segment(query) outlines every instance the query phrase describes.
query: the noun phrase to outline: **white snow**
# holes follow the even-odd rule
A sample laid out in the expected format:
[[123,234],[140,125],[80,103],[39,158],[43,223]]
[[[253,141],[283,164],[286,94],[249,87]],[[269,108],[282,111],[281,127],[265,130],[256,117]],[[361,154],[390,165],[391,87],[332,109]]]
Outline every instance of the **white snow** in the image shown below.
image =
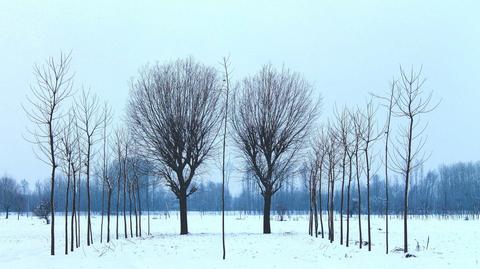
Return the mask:
[[[226,235],[227,259],[222,261],[221,236],[221,215],[211,213],[203,215],[193,211],[189,216],[189,235],[183,236],[178,235],[179,227],[178,215],[174,212],[169,219],[162,214],[154,215],[151,220],[152,236],[147,236],[147,219],[144,215],[142,225],[144,236],[140,238],[125,239],[121,231],[120,240],[113,239],[111,243],[99,244],[100,226],[100,216],[95,216],[93,220],[94,245],[86,247],[86,221],[82,217],[82,246],[66,256],[64,252],[64,218],[60,214],[56,219],[56,257],[49,256],[49,226],[39,219],[22,217],[18,221],[14,214],[7,220],[0,218],[0,268],[130,268],[299,268],[433,268],[480,268],[480,220],[466,221],[462,218],[441,219],[437,217],[423,218],[413,218],[409,220],[409,248],[416,258],[405,258],[402,252],[385,255],[384,250],[384,219],[380,217],[372,217],[372,252],[368,252],[366,247],[360,250],[355,243],[358,239],[357,219],[353,217],[350,224],[351,232],[350,248],[339,245],[339,232],[340,228],[338,215],[335,225],[337,239],[332,244],[326,239],[311,237],[307,234],[307,216],[292,216],[282,222],[272,219],[272,235],[262,235],[262,216],[248,216],[229,213],[226,220]],[[402,218],[393,217],[390,222],[390,249],[402,246],[403,231]],[[362,223],[364,240],[367,240],[366,223],[364,219]],[[111,231],[114,239],[115,225],[115,217],[113,217]],[[123,218],[121,221],[120,231],[123,230]],[[429,237],[429,248],[425,248]],[[416,249],[417,241],[421,249]]]

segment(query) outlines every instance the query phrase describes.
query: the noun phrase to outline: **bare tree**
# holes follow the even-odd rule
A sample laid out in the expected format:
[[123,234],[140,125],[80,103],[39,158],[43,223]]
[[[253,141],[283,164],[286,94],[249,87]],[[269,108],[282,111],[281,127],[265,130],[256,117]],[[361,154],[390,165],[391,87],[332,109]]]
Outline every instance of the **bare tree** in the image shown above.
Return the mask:
[[343,245],[343,224],[344,194],[344,190],[347,168],[347,157],[348,151],[351,141],[349,135],[351,134],[350,130],[351,126],[351,122],[349,120],[349,112],[345,107],[341,112],[335,111],[336,120],[335,131],[337,135],[336,138],[340,148],[341,152],[341,173],[342,173],[340,205],[340,244]]
[[[67,178],[66,194],[65,201],[65,254],[68,255],[68,213],[69,199],[70,189],[72,174],[72,169],[75,162],[76,154],[75,150],[77,141],[76,142],[75,129],[75,115],[73,110],[69,110],[68,116],[63,124],[63,129],[62,134],[60,138],[62,147],[60,148],[62,163],[62,167]],[[70,240],[73,242],[73,235]]]
[[12,178],[5,176],[1,178],[0,179],[0,204],[5,212],[5,218],[8,219],[9,217],[9,213],[13,206],[15,205],[16,199],[19,194],[19,187],[15,180]]
[[228,110],[230,90],[230,74],[229,67],[230,61],[229,63],[229,58],[224,57],[223,60],[224,78],[225,92],[224,115],[224,128],[223,137],[222,160],[222,239],[223,261],[226,257],[225,236],[225,180],[226,174],[225,167],[226,145],[227,132],[228,114],[229,110]]
[[315,149],[315,156],[317,161],[318,171],[318,196],[317,194],[318,199],[319,217],[320,221],[321,235],[324,239],[323,213],[322,200],[322,179],[325,165],[326,161],[326,157],[328,148],[328,137],[325,131],[324,127],[320,127],[319,138],[316,144]]
[[25,203],[26,201],[25,212],[27,217],[29,216],[30,206],[30,197],[31,195],[27,195],[27,191],[30,194],[29,185],[28,181],[25,179],[23,179],[20,184],[22,189],[22,191],[23,195],[26,199]]
[[220,130],[221,115],[219,111],[221,90],[215,69],[200,64],[191,58],[148,68],[140,72],[139,77],[132,83],[129,107],[129,116],[132,132],[139,144],[143,156],[155,164],[157,172],[165,180],[166,184],[179,200],[180,210],[180,234],[188,234],[187,213],[187,198],[198,189],[192,181],[199,168],[208,158],[214,146]]
[[347,221],[346,234],[346,247],[349,247],[350,235],[350,217],[351,213],[350,209],[351,197],[351,185],[353,178],[353,164],[356,152],[358,147],[357,141],[355,134],[355,128],[354,121],[352,117],[352,113],[348,110],[348,120],[350,123],[350,129],[348,130],[350,138],[348,140],[348,145],[345,149],[348,159],[348,173],[347,196],[347,213],[346,211],[347,218],[346,223]]
[[367,185],[367,222],[368,230],[367,228],[368,240],[368,250],[371,251],[371,206],[370,191],[371,171],[372,159],[373,155],[371,152],[372,145],[382,134],[376,131],[376,126],[375,115],[376,111],[371,100],[367,104],[364,112],[360,112],[360,115],[363,119],[363,126],[359,126],[363,130],[359,133],[361,138],[363,147],[360,149],[363,151],[365,159],[365,166]]
[[[81,220],[80,216],[81,210],[81,182],[83,169],[83,162],[82,153],[84,150],[84,146],[81,140],[81,133],[78,122],[77,121],[75,130],[77,142],[77,158],[75,164],[71,170],[76,171],[76,179],[74,171],[74,183],[77,178],[77,185],[74,189],[73,199],[77,196],[77,200],[73,204],[73,205],[77,204],[77,206],[72,210],[76,212],[75,220],[76,240],[76,248],[80,247],[81,241]],[[76,188],[77,192],[74,192]],[[75,119],[78,121],[76,116]]]
[[92,238],[91,211],[91,197],[90,186],[91,164],[93,156],[93,146],[99,139],[99,131],[101,130],[103,119],[101,108],[98,99],[96,95],[91,95],[89,91],[83,90],[81,97],[77,100],[76,105],[78,122],[78,126],[84,134],[83,138],[85,145],[85,166],[87,198],[87,246],[93,243]]
[[49,203],[49,201],[44,199],[45,200],[41,200],[39,204],[33,209],[33,214],[41,219],[44,219],[47,225],[50,224],[49,216],[50,214],[51,207]]
[[[120,199],[120,195],[121,181],[123,173],[123,159],[125,158],[124,145],[126,142],[126,137],[125,130],[118,127],[115,131],[115,136],[114,141],[117,160],[117,181],[116,186],[117,186],[116,209],[116,239],[119,240],[119,213]],[[126,225],[126,219],[125,222],[125,236],[127,236]]]
[[248,170],[253,172],[258,186],[264,199],[263,232],[267,234],[271,233],[270,222],[271,198],[281,187],[286,177],[293,171],[292,167],[295,163],[295,157],[302,147],[304,142],[317,115],[318,102],[313,101],[312,88],[310,84],[298,74],[284,68],[277,70],[270,65],[266,65],[255,75],[244,79],[240,85],[239,90],[234,96],[233,107],[232,127],[234,131],[234,140],[242,155]]
[[[309,159],[310,161],[306,164],[309,171],[308,180],[308,184],[310,195],[310,206],[311,212],[310,221],[314,223],[310,225],[310,232],[311,236],[315,231],[315,237],[318,237],[318,233],[319,219],[318,212],[320,208],[320,220],[322,219],[321,194],[321,181],[323,169],[323,165],[326,153],[325,148],[323,137],[324,133],[321,133],[321,137],[314,142],[313,148],[313,152],[310,154]],[[322,224],[321,230],[323,238],[323,222]],[[317,190],[317,185],[320,185],[318,189]]]
[[422,76],[422,69],[417,72],[412,69],[409,73],[405,72],[400,66],[400,78],[396,86],[396,94],[398,94],[398,99],[395,105],[394,115],[398,117],[406,119],[406,126],[402,130],[398,137],[394,147],[395,157],[393,161],[396,171],[402,174],[405,183],[403,216],[404,222],[404,252],[408,253],[408,199],[410,179],[412,171],[423,164],[426,159],[423,148],[427,139],[422,135],[428,125],[421,126],[419,117],[434,110],[439,104],[431,106],[432,92],[426,94],[423,87],[426,80]]
[[362,141],[361,137],[363,136],[364,128],[363,118],[362,118],[360,113],[358,109],[356,111],[351,113],[351,117],[354,125],[354,135],[355,139],[353,153],[354,151],[355,166],[355,170],[357,185],[357,196],[358,216],[359,238],[359,248],[361,249],[363,244],[361,220],[361,195],[360,180],[362,169],[362,165],[360,157],[360,152],[362,145]]
[[390,85],[390,91],[384,96],[373,95],[383,101],[383,105],[387,110],[387,116],[385,125],[384,130],[385,137],[384,162],[385,184],[385,227],[386,231],[385,235],[386,249],[386,254],[390,253],[389,252],[389,172],[389,152],[390,134],[391,124],[392,112],[397,101],[396,91],[395,90],[397,82],[396,80],[393,80]]
[[57,140],[60,135],[61,131],[57,122],[63,115],[60,110],[60,105],[72,94],[72,85],[73,77],[69,74],[70,54],[66,55],[62,54],[57,62],[51,57],[42,66],[34,65],[34,75],[36,79],[36,85],[31,86],[31,97],[27,97],[28,102],[32,108],[24,108],[27,115],[36,128],[28,131],[31,135],[29,141],[36,144],[38,151],[34,151],[38,158],[51,167],[50,214],[51,212],[51,255],[55,255],[55,232],[54,228],[55,220],[54,216],[55,212],[54,198],[55,188],[55,173],[58,166],[56,159],[59,144]]
[[103,115],[102,124],[102,163],[101,167],[102,189],[102,206],[101,229],[101,243],[103,240],[104,204],[104,195],[107,190],[107,242],[110,242],[110,224],[111,202],[111,196],[113,191],[114,181],[113,177],[109,173],[108,165],[110,160],[109,158],[110,152],[107,152],[108,148],[107,144],[108,144],[109,135],[108,128],[112,121],[112,111],[110,106],[106,102],[103,108],[102,117]]
[[326,161],[327,173],[327,182],[328,184],[327,189],[328,199],[327,199],[328,217],[329,239],[331,243],[334,241],[334,199],[335,183],[337,179],[338,174],[337,173],[338,165],[340,157],[340,145],[338,141],[336,132],[333,126],[329,122],[327,131],[328,135],[328,142],[326,150],[326,155],[327,163]]

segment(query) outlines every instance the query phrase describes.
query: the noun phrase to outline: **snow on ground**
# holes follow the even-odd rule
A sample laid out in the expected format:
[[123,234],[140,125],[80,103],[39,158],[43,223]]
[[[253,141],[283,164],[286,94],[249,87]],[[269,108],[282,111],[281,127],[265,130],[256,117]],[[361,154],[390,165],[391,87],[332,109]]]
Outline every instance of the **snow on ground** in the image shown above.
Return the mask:
[[[86,221],[82,217],[82,246],[67,256],[64,255],[64,218],[59,215],[56,219],[57,255],[52,258],[49,254],[49,227],[39,219],[13,216],[8,220],[0,219],[0,268],[130,268],[303,268],[435,268],[480,268],[480,221],[458,218],[445,220],[435,217],[427,218],[414,218],[409,221],[409,247],[416,258],[407,258],[401,253],[384,254],[384,219],[380,217],[372,217],[372,226],[373,250],[369,253],[366,248],[360,250],[355,243],[358,239],[358,221],[354,216],[351,220],[351,246],[347,248],[339,244],[339,223],[338,216],[335,224],[336,232],[336,241],[332,244],[326,239],[310,237],[307,233],[308,217],[303,215],[290,217],[282,222],[272,218],[272,234],[266,235],[261,234],[262,224],[261,216],[248,216],[230,213],[226,219],[226,235],[227,259],[222,261],[221,236],[221,217],[217,214],[201,214],[193,211],[189,216],[189,235],[183,236],[178,235],[179,227],[178,215],[174,212],[169,219],[162,214],[153,216],[151,220],[151,236],[129,239],[121,238],[110,243],[99,244],[100,226],[100,216],[95,216],[93,220],[94,244],[88,248],[85,241]],[[391,249],[402,246],[402,218],[392,218],[390,222],[390,243]],[[366,219],[362,223],[364,240],[367,240]],[[147,232],[147,218],[143,216],[143,233]],[[115,218],[113,218],[112,232],[115,231]],[[416,250],[417,242],[421,249]],[[428,240],[430,245],[425,250]],[[119,231],[123,231],[122,224]]]

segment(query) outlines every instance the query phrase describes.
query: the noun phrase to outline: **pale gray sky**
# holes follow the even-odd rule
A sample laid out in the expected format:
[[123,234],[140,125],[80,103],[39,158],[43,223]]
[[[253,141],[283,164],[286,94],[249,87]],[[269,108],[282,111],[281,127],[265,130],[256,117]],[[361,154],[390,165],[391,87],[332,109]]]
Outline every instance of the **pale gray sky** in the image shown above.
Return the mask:
[[254,72],[267,62],[279,66],[283,64],[305,75],[323,96],[325,114],[332,110],[334,104],[362,104],[370,92],[383,92],[401,64],[408,68],[421,65],[428,80],[425,86],[433,91],[437,100],[442,99],[441,106],[429,116],[428,142],[425,149],[433,153],[426,166],[435,168],[438,164],[459,161],[480,160],[480,142],[477,138],[480,129],[477,123],[480,112],[480,21],[478,1],[348,1],[342,0],[318,1],[144,1],[81,1],[3,1],[0,5],[0,135],[0,171],[18,179],[25,178],[34,181],[48,177],[48,168],[34,157],[31,145],[21,137],[29,123],[21,107],[33,81],[32,65],[50,56],[58,56],[61,51],[72,51],[72,69],[75,73],[75,87],[87,86],[111,103],[118,117],[122,115],[128,95],[128,80],[147,62],[162,61],[191,56],[210,65],[217,65],[222,56],[231,54],[234,80]]

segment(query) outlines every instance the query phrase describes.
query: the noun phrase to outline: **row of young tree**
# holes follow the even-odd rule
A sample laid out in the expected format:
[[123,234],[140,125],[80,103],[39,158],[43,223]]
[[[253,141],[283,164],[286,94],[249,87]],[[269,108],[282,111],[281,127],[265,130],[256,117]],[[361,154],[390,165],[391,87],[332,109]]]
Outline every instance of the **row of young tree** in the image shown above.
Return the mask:
[[[267,64],[258,72],[239,81],[232,89],[230,101],[230,81],[229,60],[224,58],[221,73],[215,68],[197,62],[191,58],[143,67],[130,85],[130,96],[123,126],[111,128],[112,114],[108,104],[102,106],[97,97],[84,90],[76,94],[69,68],[70,55],[62,55],[58,62],[51,58],[43,65],[34,67],[36,82],[28,99],[30,104],[25,110],[36,127],[30,131],[30,140],[37,145],[37,155],[51,167],[50,189],[51,239],[51,254],[54,255],[55,199],[58,173],[66,177],[65,196],[65,253],[68,253],[68,216],[71,211],[70,228],[71,252],[75,241],[79,247],[80,227],[79,208],[82,195],[86,195],[86,245],[93,243],[91,216],[93,199],[92,178],[98,178],[101,183],[102,231],[103,236],[103,215],[107,220],[107,241],[110,241],[110,216],[116,214],[116,239],[119,237],[119,214],[123,216],[124,234],[127,238],[127,204],[135,213],[137,235],[141,236],[142,190],[148,196],[151,177],[164,183],[178,201],[180,216],[180,234],[188,234],[187,199],[199,190],[198,175],[217,154],[222,143],[222,213],[225,209],[225,156],[227,140],[235,146],[237,154],[243,161],[242,166],[263,198],[263,233],[271,233],[270,223],[273,197],[295,174],[303,174],[307,179],[312,220],[311,233],[318,224],[318,209],[322,207],[322,185],[326,186],[329,240],[334,241],[334,226],[335,196],[337,182],[341,182],[340,196],[341,240],[343,244],[343,218],[346,211],[348,240],[351,186],[357,184],[358,215],[362,214],[361,186],[366,185],[368,247],[370,251],[371,184],[374,172],[374,160],[380,140],[384,140],[385,194],[389,193],[389,171],[394,170],[404,181],[404,252],[408,251],[407,236],[408,196],[412,171],[423,162],[422,149],[425,142],[421,135],[424,129],[418,123],[419,116],[430,111],[431,95],[424,94],[422,72],[408,74],[401,69],[400,79],[392,83],[390,92],[379,100],[384,100],[388,115],[385,128],[377,129],[376,108],[372,100],[365,108],[344,109],[335,113],[335,118],[316,131],[321,97],[314,97],[312,85],[299,74],[285,68],[279,69]],[[394,144],[389,141],[392,115],[397,117],[402,129]],[[385,201],[385,214],[389,214],[387,194]],[[224,231],[224,215],[222,214],[222,235]],[[387,253],[388,249],[388,217],[387,220]],[[394,150],[388,150],[391,143]]]
[[[362,107],[335,109],[333,118],[320,128],[319,135],[313,138],[313,147],[310,154],[305,163],[303,172],[305,176],[310,194],[310,218],[309,233],[318,235],[318,227],[320,222],[322,238],[324,236],[322,215],[318,213],[318,207],[322,209],[322,185],[326,185],[328,239],[333,243],[335,235],[334,214],[335,199],[340,199],[340,244],[349,246],[350,238],[350,217],[353,213],[351,203],[356,202],[357,206],[359,238],[359,247],[365,244],[370,252],[372,246],[371,233],[372,197],[371,193],[374,174],[379,168],[378,161],[379,149],[383,147],[384,193],[384,207],[386,238],[386,253],[390,252],[388,239],[389,231],[388,223],[390,210],[389,205],[389,178],[392,172],[401,177],[404,188],[403,197],[403,205],[404,243],[403,251],[408,253],[408,221],[411,180],[413,172],[426,161],[423,149],[426,139],[422,136],[426,126],[420,122],[420,116],[433,110],[437,105],[430,105],[432,94],[426,94],[423,86],[425,81],[422,77],[421,71],[406,72],[400,67],[400,79],[392,81],[390,89],[385,96],[376,95]],[[378,110],[373,98],[379,99],[381,103],[385,108],[385,122],[384,127],[378,128],[377,114]],[[366,202],[367,228],[367,241],[362,240],[362,201]],[[392,144],[392,123],[397,124],[398,132],[393,134],[395,139]],[[352,186],[356,185],[357,197],[352,199]],[[361,192],[362,186],[366,186],[366,198],[362,199]],[[336,198],[335,193],[336,187],[340,187],[340,196]],[[346,227],[343,226],[346,218]]]

